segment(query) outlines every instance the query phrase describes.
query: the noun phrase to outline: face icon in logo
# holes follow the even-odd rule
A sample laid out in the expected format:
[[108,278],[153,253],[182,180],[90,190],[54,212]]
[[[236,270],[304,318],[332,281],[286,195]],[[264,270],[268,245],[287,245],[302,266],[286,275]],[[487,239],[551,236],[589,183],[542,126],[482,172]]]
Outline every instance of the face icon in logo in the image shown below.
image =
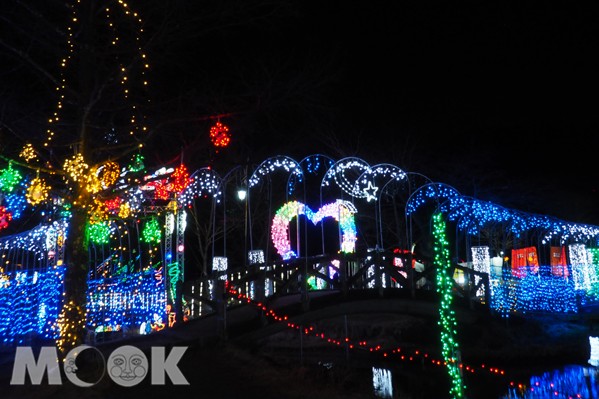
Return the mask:
[[122,346],[113,351],[107,362],[107,368],[111,378],[114,382],[122,386],[129,387],[136,385],[143,380],[147,373],[148,369],[148,360],[144,353],[138,348],[131,346]]
[[[80,345],[70,350],[67,354],[64,360],[64,369],[66,377],[74,384],[80,387],[88,387],[93,385],[100,381],[104,375],[105,371],[105,364],[104,357],[98,349],[88,345]],[[90,378],[94,382],[89,382]],[[80,379],[83,375],[84,379]]]
[[66,373],[72,373],[72,374],[76,373],[77,369],[75,358],[70,358],[66,359],[66,364],[64,368]]

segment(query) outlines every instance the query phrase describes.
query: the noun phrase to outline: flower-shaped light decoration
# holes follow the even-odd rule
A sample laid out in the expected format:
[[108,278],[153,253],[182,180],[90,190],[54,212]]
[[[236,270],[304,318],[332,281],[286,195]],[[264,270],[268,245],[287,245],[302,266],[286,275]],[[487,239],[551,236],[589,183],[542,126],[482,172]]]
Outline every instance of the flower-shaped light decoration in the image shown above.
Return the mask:
[[159,223],[156,218],[152,218],[146,223],[142,232],[142,241],[149,243],[153,242],[157,243],[161,241],[161,231]]
[[169,186],[169,191],[179,194],[183,192],[188,185],[190,184],[191,180],[189,174],[185,165],[181,164],[180,166],[176,168],[171,177],[171,182]]
[[66,159],[63,166],[64,170],[73,181],[81,181],[89,168],[89,165],[85,162],[81,153],[78,153],[70,159]]
[[29,143],[24,146],[19,155],[22,158],[28,163],[37,158],[37,155],[31,143]]
[[104,164],[98,169],[99,177],[103,188],[105,189],[109,187],[115,183],[118,179],[120,175],[120,169],[118,163],[113,161],[109,161]]
[[0,190],[10,193],[20,183],[22,179],[21,173],[17,170],[12,168],[12,164],[10,161],[8,167],[5,169],[0,170]]
[[129,218],[132,214],[132,210],[129,204],[125,202],[126,203],[121,203],[121,204],[118,211],[118,217],[122,219],[124,219]]
[[88,226],[88,230],[89,240],[97,244],[108,244],[110,240],[109,241],[110,235],[110,228],[107,222],[103,221],[98,223],[90,223]]
[[86,183],[86,187],[85,185],[86,190],[90,193],[95,194],[101,191],[103,187],[102,181],[98,176],[99,173],[97,168],[93,167],[90,171],[85,177]]
[[88,212],[90,219],[90,223],[94,224],[95,223],[99,223],[107,220],[109,211],[106,203],[96,198],[95,198],[89,208]]
[[27,189],[26,196],[27,202],[32,205],[36,205],[42,203],[48,199],[48,195],[50,188],[42,178],[36,177],[31,182],[31,183]]
[[143,155],[138,153],[134,157],[131,163],[131,164],[128,165],[127,169],[131,172],[139,172],[144,170],[145,168]]
[[106,210],[110,213],[118,213],[120,207],[123,200],[119,197],[115,197],[107,200],[104,203]]
[[12,219],[12,215],[4,206],[0,206],[0,230],[1,230],[8,227],[9,223]]
[[228,146],[230,142],[231,138],[228,127],[219,121],[217,121],[214,126],[210,127],[210,138],[213,145],[218,148],[223,148]]

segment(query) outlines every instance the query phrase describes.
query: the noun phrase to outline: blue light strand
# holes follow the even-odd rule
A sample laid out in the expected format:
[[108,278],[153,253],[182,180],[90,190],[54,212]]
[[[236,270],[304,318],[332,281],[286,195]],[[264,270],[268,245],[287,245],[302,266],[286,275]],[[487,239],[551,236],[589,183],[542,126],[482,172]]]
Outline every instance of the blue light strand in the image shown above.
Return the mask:
[[54,327],[62,305],[62,293],[64,277],[64,267],[59,267],[43,272],[34,271],[22,272],[11,272],[2,274],[0,281],[0,339],[5,343],[23,343],[29,334],[36,334],[44,338],[53,339],[58,338],[58,330]]
[[509,389],[508,394],[504,395],[501,399],[525,399],[548,398],[595,398],[599,397],[599,374],[591,367],[585,367],[572,365],[531,377],[528,386],[524,385],[518,387],[514,386]]
[[[2,266],[8,271],[16,265],[12,263],[11,259],[19,259],[26,255],[29,262],[28,268],[45,267],[54,257],[58,256],[57,251],[59,246],[57,241],[60,236],[63,240],[67,235],[67,223],[64,219],[59,221],[55,221],[50,224],[41,224],[30,230],[20,233],[0,238],[0,250],[3,256],[9,253],[18,253],[18,256],[14,257],[8,256],[8,258]],[[33,257],[33,262],[31,262],[30,256]]]
[[420,207],[428,203],[432,200],[439,202],[441,205],[441,212],[446,213],[451,209],[458,207],[462,197],[460,193],[452,187],[446,185],[442,183],[430,183],[422,186],[412,193],[406,204],[406,215],[409,216],[416,212]]
[[492,294],[490,306],[492,310],[506,317],[512,312],[523,312],[578,313],[578,292],[574,287],[573,281],[559,276],[551,275],[551,266],[540,266],[538,274],[527,273],[523,279],[512,276],[503,276],[499,279],[491,278],[491,285]]
[[13,219],[20,219],[22,212],[24,212],[27,206],[27,202],[25,196],[17,193],[13,193],[15,194],[10,194],[4,197],[4,203],[7,210],[12,213]]
[[297,184],[304,182],[304,174],[316,175],[317,173],[322,172],[326,173],[335,163],[333,159],[327,156],[320,154],[313,154],[306,157],[299,162],[299,165],[303,173],[299,174],[291,174],[287,186],[288,195],[292,195],[295,191]]

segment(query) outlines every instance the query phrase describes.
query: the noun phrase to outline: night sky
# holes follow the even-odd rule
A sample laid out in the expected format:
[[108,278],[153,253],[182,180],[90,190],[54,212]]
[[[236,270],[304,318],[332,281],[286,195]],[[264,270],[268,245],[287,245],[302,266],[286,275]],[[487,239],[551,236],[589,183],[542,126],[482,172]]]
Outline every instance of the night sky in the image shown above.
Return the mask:
[[[212,2],[179,0],[159,1],[130,2],[144,17],[145,45],[151,64],[149,122],[157,131],[152,140],[148,162],[156,166],[184,161],[192,169],[213,165],[221,170],[243,162],[258,163],[273,155],[288,155],[298,159],[319,152],[337,159],[348,156],[360,157],[371,164],[392,163],[407,171],[423,173],[433,180],[453,185],[463,194],[527,212],[552,215],[564,220],[599,224],[599,182],[595,154],[598,143],[598,83],[599,5],[593,2],[511,2],[345,1],[257,0]],[[0,89],[4,99],[2,119],[10,122],[7,109],[30,106],[43,122],[53,103],[36,90],[52,95],[52,86],[42,82],[39,72],[25,75],[11,63],[15,59],[3,46]],[[33,57],[38,43],[27,38],[44,29],[55,33],[52,23],[68,17],[61,2],[10,1],[5,6],[5,22],[21,13],[20,29],[3,22],[2,43],[21,45]],[[231,128],[231,146],[215,155],[207,134],[217,115]],[[35,61],[41,66],[55,61],[55,56],[42,47]],[[33,27],[32,8],[46,19]],[[15,87],[14,76],[24,77]]]
[[[467,195],[533,213],[549,214],[565,220],[599,224],[599,178],[595,156],[599,123],[597,111],[599,23],[599,6],[590,2],[464,2],[452,3],[412,1],[393,2],[281,2],[262,18],[241,18],[227,28],[211,30],[207,35],[173,44],[169,50],[183,55],[179,73],[190,63],[198,66],[190,83],[199,89],[206,78],[224,91],[245,93],[223,107],[211,111],[235,114],[225,120],[232,128],[234,141],[257,163],[267,156],[285,154],[299,158],[312,153],[325,153],[337,159],[343,156],[359,156],[371,164],[387,162],[452,185]],[[181,23],[194,23],[194,6],[189,6]],[[173,65],[166,66],[165,77],[173,73]]]

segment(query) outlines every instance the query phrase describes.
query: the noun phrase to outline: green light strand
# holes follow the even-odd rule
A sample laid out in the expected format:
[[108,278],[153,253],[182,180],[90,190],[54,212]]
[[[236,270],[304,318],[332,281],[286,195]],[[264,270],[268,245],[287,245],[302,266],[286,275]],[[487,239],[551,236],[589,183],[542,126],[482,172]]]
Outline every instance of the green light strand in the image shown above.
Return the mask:
[[451,308],[452,300],[452,278],[449,274],[450,265],[450,259],[446,234],[446,225],[441,213],[437,213],[433,215],[433,228],[434,244],[435,264],[437,268],[437,291],[440,296],[440,318],[438,323],[441,328],[441,337],[442,355],[446,364],[451,383],[450,394],[452,398],[463,398],[465,387],[463,383],[460,367],[459,348],[456,338],[457,333],[456,329],[457,325],[454,312]]

